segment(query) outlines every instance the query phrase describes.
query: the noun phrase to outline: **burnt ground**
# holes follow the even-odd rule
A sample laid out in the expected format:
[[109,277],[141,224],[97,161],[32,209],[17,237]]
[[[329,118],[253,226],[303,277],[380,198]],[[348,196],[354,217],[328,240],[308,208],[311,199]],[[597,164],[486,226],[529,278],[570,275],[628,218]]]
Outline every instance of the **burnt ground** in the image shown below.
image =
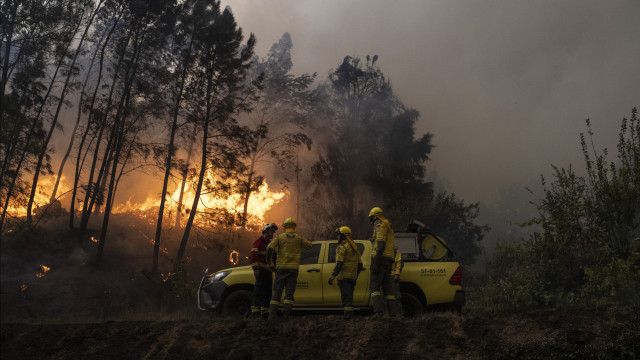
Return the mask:
[[263,320],[229,319],[203,313],[201,319],[166,321],[110,321],[98,323],[64,324],[35,324],[3,323],[1,329],[1,354],[3,359],[405,359],[633,359],[640,357],[640,308],[636,306],[610,306],[598,308],[539,310],[517,313],[486,314],[473,316],[448,313],[428,313],[416,318],[373,318],[362,314],[349,322],[336,315],[296,315],[286,322],[271,323]]
[[[170,256],[161,257],[159,278],[149,277],[144,270],[149,268],[152,247],[147,236],[148,231],[139,224],[131,225],[129,219],[114,218],[114,233],[107,245],[104,260],[98,265],[92,260],[96,245],[90,241],[78,246],[65,231],[55,227],[19,236],[6,233],[1,242],[1,337],[0,357],[6,359],[368,359],[640,359],[640,305],[587,306],[562,309],[543,309],[518,312],[471,312],[463,314],[431,311],[414,318],[373,318],[363,313],[347,323],[337,314],[300,314],[283,323],[270,323],[260,320],[229,319],[197,310],[193,290],[205,265],[215,270],[228,266],[228,249],[237,249],[243,255],[241,240],[248,244],[255,234],[246,234],[247,239],[235,239],[220,247],[221,241],[194,240],[187,249],[189,277],[182,284],[162,281],[171,269]],[[168,255],[175,253],[175,244],[165,240]],[[46,265],[49,269],[45,273],[40,265]]]

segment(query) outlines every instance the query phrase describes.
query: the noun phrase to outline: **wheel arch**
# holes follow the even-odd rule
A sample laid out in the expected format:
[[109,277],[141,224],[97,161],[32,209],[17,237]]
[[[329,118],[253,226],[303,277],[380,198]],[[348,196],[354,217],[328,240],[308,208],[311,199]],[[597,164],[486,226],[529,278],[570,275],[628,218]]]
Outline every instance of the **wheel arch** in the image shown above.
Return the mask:
[[419,300],[425,310],[427,307],[427,300],[425,295],[423,292],[416,284],[408,282],[400,282],[400,288],[401,292],[404,292],[409,293],[413,295]]
[[229,296],[229,295],[238,290],[248,290],[249,292],[253,292],[254,286],[255,285],[247,284],[235,284],[226,288],[223,294],[220,302],[219,311],[222,311],[224,304]]

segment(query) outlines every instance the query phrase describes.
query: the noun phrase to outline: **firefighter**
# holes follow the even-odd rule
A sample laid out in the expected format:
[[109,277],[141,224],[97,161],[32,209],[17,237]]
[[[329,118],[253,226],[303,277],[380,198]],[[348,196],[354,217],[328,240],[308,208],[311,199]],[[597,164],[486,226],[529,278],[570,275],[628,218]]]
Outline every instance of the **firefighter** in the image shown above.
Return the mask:
[[399,311],[398,315],[402,315],[401,299],[402,299],[400,287],[400,275],[404,266],[402,259],[402,254],[396,246],[395,260],[392,266],[391,272],[393,281],[393,286],[396,299],[399,305]]
[[295,232],[296,226],[295,220],[291,218],[287,218],[283,223],[283,227],[285,231],[274,238],[267,248],[267,263],[271,264],[271,260],[274,255],[277,255],[275,270],[275,278],[272,297],[270,302],[268,320],[275,320],[278,315],[278,309],[283,290],[286,289],[284,298],[283,311],[283,318],[287,319],[293,306],[300,261],[300,254],[301,248],[312,249],[312,243],[308,240]]
[[278,227],[275,223],[271,223],[264,226],[262,230],[262,234],[254,243],[250,253],[249,260],[253,270],[256,279],[252,298],[251,313],[252,317],[266,316],[268,312],[269,301],[271,297],[272,281],[272,271],[271,267],[266,260],[266,255],[267,247],[271,241],[275,232],[277,231]]
[[373,246],[371,264],[371,279],[370,288],[374,314],[378,316],[384,312],[384,303],[382,299],[382,294],[384,290],[386,302],[390,317],[400,315],[399,305],[396,300],[391,277],[391,269],[395,259],[395,251],[394,234],[391,225],[384,215],[382,209],[378,207],[375,207],[370,210],[369,217],[370,221],[373,225],[373,234],[372,238]]
[[338,281],[338,286],[340,290],[342,303],[344,308],[344,318],[348,320],[352,318],[354,313],[353,300],[353,294],[357,278],[363,267],[359,252],[356,245],[352,239],[352,233],[350,228],[346,226],[342,226],[336,230],[340,243],[336,249],[336,265],[328,281],[331,286],[337,277]]

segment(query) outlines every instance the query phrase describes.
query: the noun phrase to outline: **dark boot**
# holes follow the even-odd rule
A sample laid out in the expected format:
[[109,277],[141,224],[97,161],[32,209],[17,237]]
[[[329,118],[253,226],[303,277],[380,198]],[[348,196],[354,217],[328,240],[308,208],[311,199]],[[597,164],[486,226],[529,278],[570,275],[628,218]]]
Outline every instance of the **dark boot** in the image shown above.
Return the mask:
[[287,321],[290,315],[293,304],[289,303],[285,303],[283,307],[283,320]]
[[352,310],[345,310],[344,313],[344,319],[346,320],[350,320],[352,319],[354,315],[354,311]]
[[379,296],[372,296],[372,300],[373,308],[374,313],[383,313],[384,311],[384,303],[382,297],[382,296],[377,295]]
[[271,321],[276,320],[278,317],[278,309],[279,305],[277,304],[270,304],[268,314],[268,320]]
[[401,316],[401,310],[399,302],[395,299],[386,299],[389,316],[393,317],[397,317]]

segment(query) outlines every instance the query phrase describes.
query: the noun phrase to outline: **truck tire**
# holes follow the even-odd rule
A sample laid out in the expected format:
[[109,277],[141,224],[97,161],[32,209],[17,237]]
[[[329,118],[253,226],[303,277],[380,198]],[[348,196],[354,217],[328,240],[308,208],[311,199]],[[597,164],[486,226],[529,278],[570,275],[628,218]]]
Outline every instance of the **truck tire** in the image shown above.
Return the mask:
[[222,316],[228,316],[239,317],[246,316],[250,312],[252,299],[252,292],[243,289],[239,289],[234,291],[226,297],[222,307]]
[[419,314],[423,312],[424,308],[423,306],[416,296],[412,295],[413,294],[402,292],[402,303],[403,315],[407,317],[411,317]]

